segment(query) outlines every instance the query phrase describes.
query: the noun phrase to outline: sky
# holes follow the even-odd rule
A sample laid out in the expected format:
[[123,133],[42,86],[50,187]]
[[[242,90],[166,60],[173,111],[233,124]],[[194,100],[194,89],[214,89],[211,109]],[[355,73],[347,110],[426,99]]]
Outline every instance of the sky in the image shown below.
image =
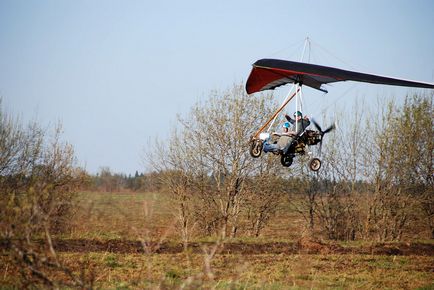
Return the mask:
[[[251,64],[262,58],[277,58],[300,61],[306,37],[311,40],[310,50],[306,49],[304,61],[359,71],[434,83],[434,0],[363,0],[294,1],[286,0],[245,0],[123,1],[94,0],[90,1],[0,0],[0,95],[3,110],[17,116],[24,122],[35,120],[48,129],[60,122],[63,126],[63,138],[74,146],[79,165],[92,173],[98,172],[101,167],[109,167],[112,171],[129,174],[144,171],[143,154],[150,142],[157,137],[164,139],[176,124],[176,114],[186,115],[196,102],[205,100],[212,90],[224,91],[236,83],[245,82],[251,69]],[[403,99],[405,95],[421,90],[365,84],[344,83],[331,85],[327,96],[309,88],[303,91],[304,109],[313,115],[320,113],[320,109],[340,104],[349,108],[358,100],[363,99],[368,103],[381,96]],[[281,97],[288,88],[278,88],[275,97]]]

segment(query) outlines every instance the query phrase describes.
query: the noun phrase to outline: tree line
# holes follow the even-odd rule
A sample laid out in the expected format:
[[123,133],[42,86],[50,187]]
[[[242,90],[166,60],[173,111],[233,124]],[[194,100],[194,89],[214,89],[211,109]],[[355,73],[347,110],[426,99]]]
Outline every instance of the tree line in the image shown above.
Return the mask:
[[86,191],[113,192],[155,192],[160,191],[161,187],[159,183],[159,179],[156,172],[147,172],[145,173],[136,171],[134,175],[114,172],[108,167],[102,167],[98,173],[94,174],[87,174],[86,181],[81,185],[81,190]]

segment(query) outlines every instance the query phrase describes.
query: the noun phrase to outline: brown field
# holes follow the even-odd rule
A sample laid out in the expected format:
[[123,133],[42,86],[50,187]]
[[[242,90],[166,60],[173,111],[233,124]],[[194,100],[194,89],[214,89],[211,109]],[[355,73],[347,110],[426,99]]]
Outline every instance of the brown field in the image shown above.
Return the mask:
[[[54,248],[65,265],[78,273],[83,272],[84,277],[92,277],[96,288],[108,289],[173,288],[195,289],[199,288],[232,289],[399,289],[434,289],[434,243],[430,241],[409,241],[398,243],[386,243],[354,242],[350,243],[313,240],[303,237],[303,219],[284,205],[259,238],[243,237],[221,241],[197,236],[186,245],[181,243],[176,229],[169,200],[166,195],[147,193],[81,193],[81,204],[70,230],[66,233],[53,237]],[[10,259],[6,245],[1,245],[2,255],[0,266],[0,288],[21,288],[18,271]],[[211,256],[213,249],[217,254]]]

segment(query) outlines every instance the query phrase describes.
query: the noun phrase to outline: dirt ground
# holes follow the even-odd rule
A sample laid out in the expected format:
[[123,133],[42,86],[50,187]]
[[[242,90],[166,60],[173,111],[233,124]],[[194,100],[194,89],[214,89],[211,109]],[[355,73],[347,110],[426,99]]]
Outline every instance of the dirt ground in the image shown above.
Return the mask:
[[[336,244],[328,243],[306,239],[302,239],[296,242],[240,243],[242,242],[224,242],[221,248],[220,254],[241,254],[245,255],[266,254],[349,254],[386,255],[407,256],[411,255],[424,256],[434,256],[434,244],[416,243],[381,243],[359,246],[352,246],[344,247]],[[53,240],[53,245],[56,251],[61,252],[73,252],[77,253],[96,252],[106,252],[132,254],[136,253],[175,254],[185,251],[183,243],[172,243],[168,242],[160,243],[142,243],[141,241],[123,240],[103,240],[81,239],[60,239],[58,240]],[[196,253],[203,253],[203,247],[211,247],[214,243],[208,242],[193,242],[188,244],[187,248],[189,252]],[[0,247],[4,249],[8,248],[6,244],[0,242]]]

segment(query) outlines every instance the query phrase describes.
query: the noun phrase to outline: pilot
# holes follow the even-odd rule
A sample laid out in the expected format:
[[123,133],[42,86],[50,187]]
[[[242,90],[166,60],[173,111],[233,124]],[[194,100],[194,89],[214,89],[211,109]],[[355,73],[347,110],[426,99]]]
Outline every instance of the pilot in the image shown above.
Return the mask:
[[310,121],[308,117],[306,115],[303,119],[303,117],[302,113],[300,111],[296,111],[293,116],[295,116],[293,120],[289,115],[285,114],[285,118],[287,119],[289,123],[293,124],[293,126],[290,131],[291,137],[288,141],[283,150],[283,154],[287,154],[296,137],[306,130],[306,128],[310,125]]

